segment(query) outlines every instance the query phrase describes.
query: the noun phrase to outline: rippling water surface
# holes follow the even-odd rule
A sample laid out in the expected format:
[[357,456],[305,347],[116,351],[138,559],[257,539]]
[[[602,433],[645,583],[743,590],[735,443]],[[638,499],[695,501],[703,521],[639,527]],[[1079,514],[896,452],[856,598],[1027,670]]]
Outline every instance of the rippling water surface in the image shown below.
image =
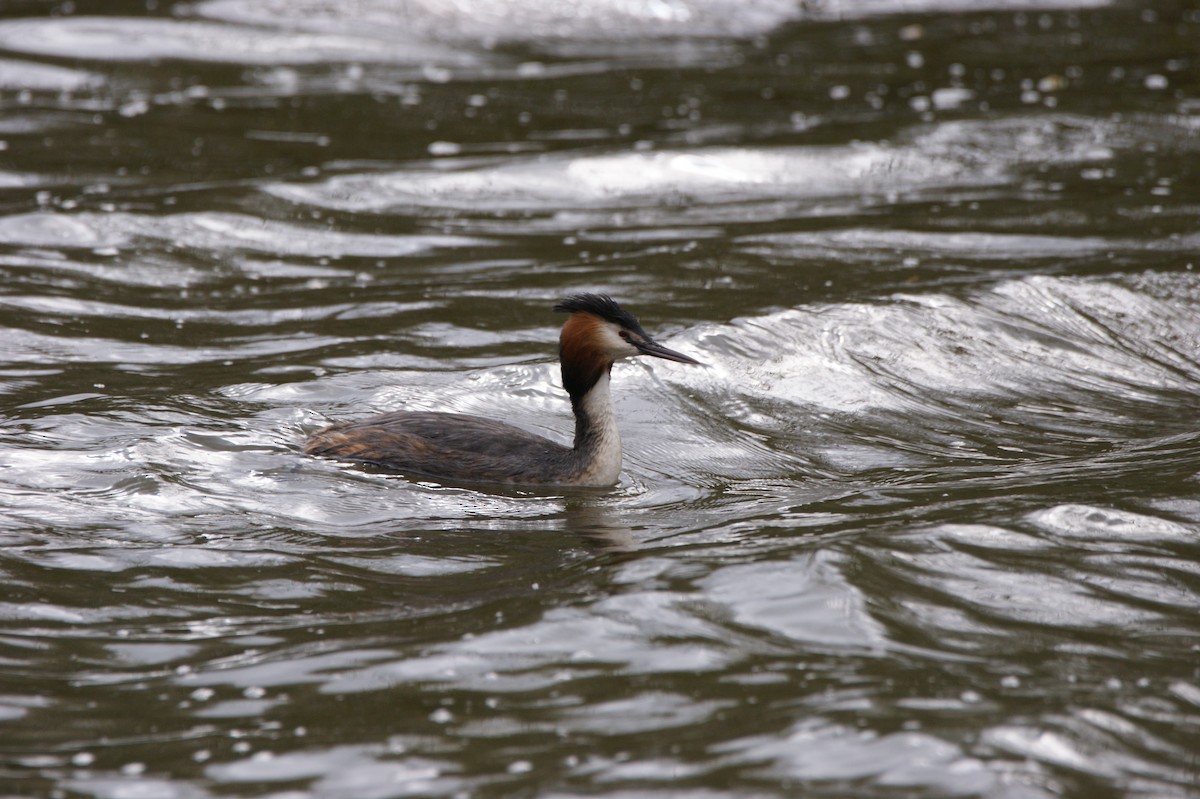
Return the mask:
[[[647,2],[205,0],[195,3],[17,3],[0,13],[0,795],[110,799],[462,796],[1200,797],[1200,13],[1188,3],[702,0]],[[558,298],[581,290],[613,293],[665,342],[708,365],[624,362],[613,371],[627,457],[614,491],[485,491],[412,481],[303,457],[301,440],[324,423],[400,408],[478,412],[563,440],[572,426],[554,362]]]

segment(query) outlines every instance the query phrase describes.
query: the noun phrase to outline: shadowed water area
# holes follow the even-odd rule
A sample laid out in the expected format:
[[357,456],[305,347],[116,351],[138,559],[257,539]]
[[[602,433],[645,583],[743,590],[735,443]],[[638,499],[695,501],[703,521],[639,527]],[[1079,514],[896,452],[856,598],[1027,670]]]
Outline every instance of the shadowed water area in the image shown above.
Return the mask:
[[[0,10],[0,796],[123,799],[477,797],[1198,797],[1200,781],[1200,15],[1193,3],[1011,0],[672,0],[546,4],[532,0],[204,0],[188,3],[18,1]],[[662,343],[705,362],[705,368],[641,358],[616,365],[612,383],[625,444],[624,472],[614,490],[498,490],[436,484],[303,456],[304,437],[329,423],[400,409],[478,413],[566,442],[574,426],[558,374],[556,301],[580,291],[611,293]]]

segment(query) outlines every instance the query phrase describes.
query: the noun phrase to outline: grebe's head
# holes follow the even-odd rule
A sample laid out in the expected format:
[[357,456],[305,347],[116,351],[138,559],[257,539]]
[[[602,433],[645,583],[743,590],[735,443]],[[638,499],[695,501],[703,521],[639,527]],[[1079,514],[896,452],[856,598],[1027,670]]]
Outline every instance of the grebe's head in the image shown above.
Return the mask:
[[682,363],[697,364],[701,362],[656,343],[641,327],[636,318],[622,309],[611,297],[595,294],[580,294],[564,299],[553,310],[572,314],[560,333],[560,359],[564,386],[575,404],[585,396],[601,378],[606,376],[616,360],[638,355],[648,355]]
[[597,360],[607,361],[606,368],[614,361],[638,355],[648,355],[682,363],[701,364],[694,359],[657,343],[643,330],[635,316],[622,309],[610,296],[594,294],[579,294],[565,299],[554,307],[555,311],[571,313],[571,317],[564,325],[560,337],[560,357],[564,360],[586,361]]

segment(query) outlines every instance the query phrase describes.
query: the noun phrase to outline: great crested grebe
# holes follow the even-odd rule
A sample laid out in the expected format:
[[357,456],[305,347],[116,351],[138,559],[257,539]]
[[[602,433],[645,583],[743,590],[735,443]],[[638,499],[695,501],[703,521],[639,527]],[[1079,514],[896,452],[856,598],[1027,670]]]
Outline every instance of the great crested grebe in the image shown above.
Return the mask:
[[574,444],[571,448],[505,423],[463,414],[398,411],[326,428],[313,435],[304,446],[307,454],[375,465],[408,473],[455,481],[533,485],[607,486],[616,483],[621,469],[622,447],[609,387],[613,362],[641,354],[692,365],[701,362],[654,342],[641,327],[637,319],[606,295],[580,294],[564,299],[553,310],[571,314],[561,330],[559,352],[563,386],[569,394],[576,422]]

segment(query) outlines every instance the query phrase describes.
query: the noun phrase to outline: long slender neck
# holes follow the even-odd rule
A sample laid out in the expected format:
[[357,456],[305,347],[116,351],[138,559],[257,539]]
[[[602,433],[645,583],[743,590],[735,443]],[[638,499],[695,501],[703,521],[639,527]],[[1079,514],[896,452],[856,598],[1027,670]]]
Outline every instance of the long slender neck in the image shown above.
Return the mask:
[[608,485],[616,482],[620,473],[622,457],[622,445],[610,392],[610,373],[606,368],[591,387],[581,395],[572,394],[571,399],[576,421],[576,428],[573,452],[577,467],[580,471],[580,482],[585,484]]

